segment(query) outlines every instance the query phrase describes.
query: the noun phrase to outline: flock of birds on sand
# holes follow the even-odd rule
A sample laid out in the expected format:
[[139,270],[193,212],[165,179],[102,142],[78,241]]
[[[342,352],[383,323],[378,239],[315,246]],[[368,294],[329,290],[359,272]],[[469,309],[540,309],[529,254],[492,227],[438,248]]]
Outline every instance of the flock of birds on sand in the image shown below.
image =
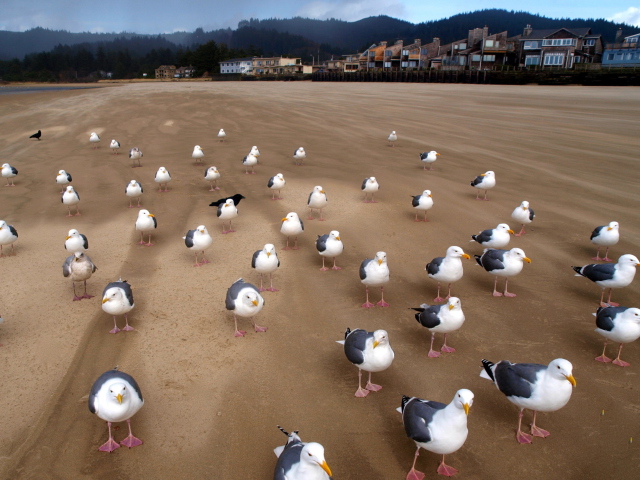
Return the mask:
[[[567,405],[576,383],[571,362],[560,357],[546,365],[483,360],[480,376],[492,382],[520,410],[515,439],[522,444],[532,443],[532,437],[547,437],[550,433],[536,425],[537,412],[553,412]],[[446,476],[453,476],[458,471],[445,463],[444,458],[462,447],[467,437],[467,418],[475,395],[465,388],[457,391],[449,404],[404,395],[399,408],[407,436],[414,441],[417,448],[407,480],[421,480],[425,475],[414,468],[421,448],[443,456],[436,472]],[[623,307],[611,301],[611,289],[629,286],[640,263],[635,255],[625,254],[615,264],[601,263],[572,267],[577,275],[586,277],[603,289],[596,314],[597,332],[605,338],[603,353],[595,359],[600,362],[611,362],[604,352],[609,341],[620,343],[614,364],[625,367],[630,365],[619,358],[622,346],[640,337],[640,309]],[[426,266],[427,276],[437,282],[437,295],[433,305],[423,304],[414,309],[417,322],[432,333],[428,357],[434,358],[456,350],[447,343],[447,335],[460,329],[466,321],[460,298],[451,295],[451,286],[463,277],[463,259],[471,259],[459,246],[450,246],[443,257],[434,258]],[[145,404],[140,387],[132,376],[115,368],[99,376],[91,389],[88,402],[90,411],[107,422],[109,438],[98,450],[111,453],[122,445],[131,448],[143,443],[131,433],[131,418]],[[534,221],[535,215],[528,202],[524,201],[513,210],[511,217],[522,227],[517,234],[505,222],[471,236],[471,240],[486,248],[481,255],[475,255],[476,263],[495,277],[493,296],[516,297],[507,288],[509,278],[517,275],[530,260],[520,248],[507,249],[511,235],[518,237],[525,234],[525,227]],[[260,275],[260,288],[240,278],[227,289],[225,308],[233,313],[236,337],[243,337],[247,332],[238,328],[238,317],[251,318],[255,332],[265,332],[267,327],[257,325],[253,319],[264,307],[263,291],[275,292],[272,275],[281,266],[274,244],[268,244],[253,254],[251,265]],[[383,388],[371,381],[371,374],[387,370],[395,358],[387,332],[347,328],[342,343],[347,360],[358,368],[358,387],[354,396],[364,397]],[[287,437],[286,444],[275,449],[277,460],[274,476],[276,480],[318,480],[330,478],[332,473],[325,459],[323,446],[315,442],[303,443],[297,431],[290,433],[277,426]],[[86,252],[89,248],[88,237],[72,228],[63,244],[70,255],[63,263],[63,275],[71,280],[74,293],[73,301],[93,298],[87,293],[86,282],[97,269]],[[390,279],[386,253],[381,251],[362,262],[359,271],[360,280],[365,287],[365,308],[390,306],[384,299],[384,286]],[[125,316],[123,331],[132,331],[127,314],[135,307],[132,287],[120,279],[106,285],[102,295],[102,309],[114,319],[114,327],[108,333],[118,334],[117,316]],[[335,261],[344,249],[339,231],[334,230],[316,239],[316,248],[322,259],[322,270],[341,270]],[[593,230],[590,240],[598,248],[594,260],[608,262],[609,248],[619,242],[619,223],[613,222]],[[204,253],[213,245],[213,239],[203,224],[184,235],[185,246],[195,254],[195,268],[209,263]],[[233,233],[232,220],[238,217],[238,206],[244,196],[237,194],[211,203],[222,223],[222,234]],[[80,196],[73,187],[71,174],[60,169],[55,182],[62,186],[61,201],[68,209],[68,216],[79,215]],[[285,250],[298,250],[298,238],[304,231],[304,223],[295,211],[281,219],[281,232],[286,238]],[[139,245],[152,246],[152,235],[158,224],[156,216],[145,209],[140,209],[134,227],[140,234]],[[316,186],[308,196],[309,221],[314,219],[314,209],[320,221],[328,201],[323,187]],[[476,200],[488,200],[487,192],[496,185],[496,173],[487,170],[469,184],[477,190]],[[411,197],[416,222],[427,221],[426,213],[434,205],[431,191]],[[0,219],[0,256],[5,256],[1,248],[11,245],[11,256],[19,234],[14,227]],[[142,185],[134,179],[125,188],[130,208],[141,207]],[[380,187],[375,177],[364,178],[361,188],[365,203],[377,203],[374,196]],[[172,178],[166,167],[160,167],[154,176],[160,193],[168,192]],[[279,172],[268,181],[267,187],[272,190],[272,200],[279,200],[286,181]],[[253,174],[260,152],[255,145],[242,161],[246,174]],[[118,443],[112,438],[112,422],[128,422],[129,435]],[[217,191],[220,173],[214,165],[205,169],[204,180],[210,184],[210,191]],[[13,187],[18,170],[6,163],[2,167],[2,176],[7,179],[6,187]],[[432,151],[420,154],[420,159],[431,171],[439,153]],[[529,435],[521,430],[524,409],[534,411]],[[133,168],[141,166],[142,151],[135,146],[129,153]],[[380,300],[375,304],[369,301],[369,287],[380,287]],[[300,147],[294,153],[295,164],[302,166],[307,153]],[[204,157],[203,149],[196,145],[191,156],[200,166]],[[436,334],[443,334],[443,343],[439,350],[433,348]],[[94,131],[88,140],[97,149],[100,137]],[[496,287],[500,276],[505,278],[504,290],[500,293]],[[113,139],[109,146],[117,155],[120,143]],[[391,146],[399,139],[395,131],[387,138]],[[362,387],[362,371],[368,372],[368,382]],[[76,292],[76,282],[84,287],[82,296]],[[223,142],[227,134],[220,129],[218,140]],[[263,286],[263,275],[268,275],[269,287]],[[40,130],[30,138],[41,139]],[[609,293],[607,303],[603,298],[608,287]],[[604,257],[600,257],[600,248],[606,248]]]

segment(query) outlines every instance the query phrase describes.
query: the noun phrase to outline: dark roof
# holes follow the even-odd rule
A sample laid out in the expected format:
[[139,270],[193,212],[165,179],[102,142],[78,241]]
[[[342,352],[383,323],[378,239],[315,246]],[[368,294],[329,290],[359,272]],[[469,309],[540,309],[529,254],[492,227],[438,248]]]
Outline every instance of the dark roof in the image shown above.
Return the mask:
[[254,57],[246,57],[242,58],[235,58],[221,61],[218,63],[231,62],[250,61],[252,61]]
[[541,40],[548,37],[553,34],[561,30],[564,30],[579,37],[583,37],[591,34],[591,28],[587,27],[577,28],[571,28],[571,29],[563,27],[559,29],[545,29],[533,30],[530,35],[524,36],[520,39],[521,41],[530,40]]

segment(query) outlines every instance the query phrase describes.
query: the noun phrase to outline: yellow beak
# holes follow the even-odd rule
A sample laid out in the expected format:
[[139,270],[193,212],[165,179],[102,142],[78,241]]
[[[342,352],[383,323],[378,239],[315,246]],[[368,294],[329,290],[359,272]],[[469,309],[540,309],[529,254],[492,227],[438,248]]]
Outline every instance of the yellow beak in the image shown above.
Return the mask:
[[383,262],[383,260],[379,259],[378,262],[380,266]]
[[515,233],[513,230],[509,229],[508,231],[507,229],[508,233],[512,234],[516,234]]
[[466,259],[470,259],[470,256],[467,254],[465,253],[461,256]]
[[67,240],[69,239],[73,237],[70,236],[68,236],[64,239]]
[[121,394],[118,394],[116,398],[117,398],[118,401],[121,405],[122,401],[123,398]]
[[336,237],[336,240],[340,240],[340,237]]
[[452,310],[454,307],[454,305],[452,304],[450,305],[449,306],[449,310]]
[[575,379],[572,375],[569,375],[569,376],[565,378],[575,387],[577,386],[577,383]]
[[438,153],[436,153],[436,156],[440,156],[440,154]]
[[486,174],[482,174],[479,176],[483,177],[487,175]]
[[527,258],[529,257],[524,257],[523,260],[528,263],[531,263],[531,259]]
[[432,195],[430,194],[427,196],[432,197]]
[[613,229],[610,227],[607,228],[608,232],[609,231]]
[[467,416],[469,414],[469,410],[470,408],[468,403],[464,403],[466,404],[463,404],[463,407]]
[[326,461],[319,465],[321,466],[321,467],[331,478],[332,474],[331,470],[326,462]]
[[373,347],[374,348],[376,348],[379,344],[380,343],[376,340],[375,342],[374,340]]
[[258,302],[259,303],[257,300],[253,300],[252,302],[254,306],[258,306]]
[[103,304],[109,301],[111,299],[107,298],[104,298],[102,302]]
[[321,190],[320,193],[325,194],[325,191],[323,190]]
[[283,222],[289,220],[286,218],[282,218],[281,222],[282,221]]
[[204,234],[205,233],[204,230],[200,230],[200,232]]
[[155,217],[153,214],[149,214],[149,217]]
[[266,252],[266,253],[269,258],[271,253],[270,252]]
[[522,207],[523,210],[526,210],[526,207]]

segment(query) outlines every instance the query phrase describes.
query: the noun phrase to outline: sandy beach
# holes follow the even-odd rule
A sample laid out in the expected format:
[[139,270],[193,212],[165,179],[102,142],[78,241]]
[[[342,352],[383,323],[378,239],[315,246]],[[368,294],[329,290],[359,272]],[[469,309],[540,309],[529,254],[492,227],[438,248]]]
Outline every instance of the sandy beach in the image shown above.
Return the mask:
[[[620,223],[621,240],[608,255],[640,254],[639,201],[640,89],[627,88],[282,82],[170,82],[0,96],[0,159],[19,169],[14,188],[0,187],[0,218],[17,228],[16,256],[0,258],[0,315],[0,371],[2,426],[0,437],[0,477],[10,479],[271,479],[276,460],[273,450],[287,439],[275,426],[299,431],[303,440],[321,442],[335,479],[405,479],[416,447],[406,436],[397,409],[403,394],[448,403],[460,387],[475,392],[466,444],[446,459],[462,479],[576,479],[633,478],[640,467],[640,342],[624,346],[622,357],[632,365],[625,368],[593,361],[602,352],[603,338],[594,332],[600,289],[587,279],[575,277],[571,266],[593,263],[592,229],[614,220]],[[577,386],[567,407],[538,417],[538,424],[552,435],[521,446],[514,440],[519,411],[491,383],[479,377],[481,358],[546,364],[559,357],[572,361]],[[456,244],[472,256],[451,292],[461,299],[467,323],[447,341],[457,352],[428,359],[430,333],[416,322],[410,308],[433,301],[437,283],[426,276],[425,264]],[[87,409],[87,396],[96,377],[117,365],[138,380],[146,403],[132,421],[133,431],[145,444],[108,454],[97,451],[107,438],[107,425]],[[503,222],[518,230],[510,212],[527,199],[537,216],[525,235],[510,240],[533,260],[508,285],[517,298],[492,298],[493,278],[472,260],[482,249],[469,236]],[[282,266],[273,277],[278,292],[264,292],[265,307],[255,320],[269,331],[254,333],[247,318],[239,321],[247,337],[233,338],[233,315],[224,308],[227,288],[238,278],[257,284],[260,276],[251,269],[251,255],[268,243],[275,243]],[[372,378],[384,388],[363,399],[354,397],[358,372],[337,344],[346,328],[387,329],[396,359],[390,368]],[[71,282],[62,276],[65,236],[74,227],[89,238],[88,254],[99,269],[87,283],[92,299],[73,302]],[[113,319],[101,310],[102,289],[120,277],[132,285],[136,306],[128,317],[135,331],[109,335]],[[383,293],[391,307],[364,309],[365,292],[358,275],[360,262],[385,250],[392,276]],[[129,209],[124,187],[133,178],[144,186],[141,204],[158,218],[153,247],[139,246],[134,226],[138,208]],[[346,249],[337,261],[343,270],[322,272],[315,238],[338,229]],[[207,265],[196,269],[182,236],[203,223],[214,238]],[[244,194],[233,234],[224,235],[210,202],[237,193]],[[68,218],[54,177],[61,168],[72,174],[82,216]],[[306,223],[298,251],[285,251],[280,219],[295,210]],[[321,185],[329,196],[323,222],[307,220],[306,200],[315,185]],[[430,188],[435,202],[426,222],[416,223],[410,197]],[[496,172],[497,186],[488,192],[489,201],[475,201],[476,191],[468,183],[488,169]],[[628,287],[613,292],[613,299],[626,307],[640,307],[640,277]],[[362,180],[374,175],[381,185],[376,204],[363,203]],[[422,450],[416,467],[434,479],[440,456]],[[267,179],[281,172],[287,182],[280,201],[272,201]],[[169,193],[158,193],[153,175],[163,165],[173,175]],[[255,175],[246,175],[241,160],[255,144],[261,153]],[[213,164],[221,171],[220,192],[210,192],[203,171]],[[441,153],[432,171],[423,171],[418,153],[431,150]],[[135,145],[143,151],[142,168],[132,168],[126,152]],[[195,166],[190,152],[199,144],[205,153],[204,166]],[[302,145],[308,154],[303,167],[296,167],[292,155]],[[100,149],[91,150],[89,133],[101,135]],[[111,155],[111,138],[121,143],[120,155]],[[113,433],[118,441],[126,436],[125,422]],[[386,138],[393,129],[400,137],[392,148]],[[228,133],[225,143],[216,141],[220,127]],[[28,138],[41,128],[42,141]]]

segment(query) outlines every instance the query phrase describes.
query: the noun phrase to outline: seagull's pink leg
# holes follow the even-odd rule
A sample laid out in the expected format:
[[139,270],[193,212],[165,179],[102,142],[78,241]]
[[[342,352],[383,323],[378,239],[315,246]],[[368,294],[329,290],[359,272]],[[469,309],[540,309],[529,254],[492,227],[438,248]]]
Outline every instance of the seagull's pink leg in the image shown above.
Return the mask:
[[448,286],[448,294],[445,298],[445,300],[448,300],[451,296],[451,283],[449,283]]
[[432,171],[433,170],[432,166],[433,168],[433,163],[431,163],[430,166],[429,171]]
[[445,333],[444,336],[444,342],[441,348],[441,351],[446,353],[450,353],[455,352],[455,349],[446,345],[447,335],[447,333]]
[[415,215],[415,220],[413,221],[417,222],[421,222],[420,221],[418,218],[418,214],[417,211]]
[[201,266],[200,262],[199,264],[198,261],[198,255],[196,251],[195,256],[195,264],[192,266],[197,267]]
[[333,265],[332,269],[335,270],[341,270],[342,268],[337,266],[336,263],[336,257],[333,257]]
[[222,234],[226,234],[229,232],[225,230],[225,224],[223,221],[222,226]]
[[229,231],[228,229],[227,233],[231,233],[236,232],[236,231],[232,229],[232,221],[230,218],[229,227]]
[[520,410],[519,415],[519,420],[518,429],[516,437],[518,442],[521,444],[528,444],[532,443],[532,439],[531,436],[521,431],[521,424],[523,416],[523,410]]
[[109,434],[109,439],[106,443],[99,447],[99,451],[105,452],[109,452],[109,454],[121,446],[118,443],[114,441],[111,432],[111,422],[107,422],[108,426]]
[[145,245],[145,243],[143,239],[143,232],[141,232],[141,241],[136,244],[141,245]]
[[275,199],[280,200],[284,199],[281,196],[281,192],[282,191],[278,190],[278,197]]
[[74,296],[73,301],[79,301],[83,298],[82,297],[78,297],[75,290],[75,282],[72,282],[74,292]]
[[507,297],[516,297],[516,294],[508,292],[507,289],[508,282],[508,278],[505,278],[505,285],[504,296]]
[[423,221],[425,222],[429,222],[429,220],[427,218],[427,212],[425,209],[424,214],[424,216]]
[[[211,262],[207,259],[206,260],[204,249],[202,252],[202,260],[201,264],[207,264]],[[196,255],[196,259],[197,261],[197,257]]]
[[140,208],[141,208],[140,201],[140,197],[138,197],[137,200],[138,200],[138,204],[137,207]]
[[270,275],[270,287],[266,290],[268,291],[275,292],[279,291],[279,290],[273,287],[272,274],[271,272]]
[[124,440],[120,442],[120,444],[127,447],[132,448],[136,446],[142,445],[143,442],[137,438],[132,435],[130,420],[131,419],[127,419],[127,421],[129,429],[129,436],[124,439]]
[[612,362],[610,361],[612,360],[605,355],[607,344],[608,346],[608,339],[605,339],[603,351],[601,356],[595,358],[595,360],[600,362],[605,363]]
[[[84,298],[89,299],[94,297],[94,296],[87,294],[86,287],[86,279],[84,282],[84,295],[80,298]],[[75,286],[74,288],[74,295],[75,293]]]
[[368,381],[365,387],[367,390],[372,391],[378,391],[382,389],[382,386],[375,384],[371,383],[371,372],[369,372],[369,376]]
[[624,367],[630,366],[630,363],[623,361],[620,358],[621,352],[623,345],[623,343],[621,343],[619,347],[619,349],[617,357],[612,363],[619,366]]
[[484,199],[482,200],[488,201],[487,194],[487,190],[485,190],[485,191]]
[[535,423],[536,419],[537,411],[533,410],[533,421],[531,425],[531,434],[534,436],[545,438],[551,434],[547,431],[536,426]]
[[603,288],[601,294],[600,306],[604,308],[611,306],[603,302],[604,297],[605,289],[606,288]]
[[261,272],[260,277],[260,284],[259,291],[262,292],[266,290],[266,289],[263,288],[263,276]]
[[324,221],[327,220],[322,217],[323,212],[322,208],[318,210],[320,210],[320,216],[319,221]]
[[71,217],[73,216],[70,211],[70,207],[68,205],[68,209],[69,215],[68,213],[67,217]]
[[430,349],[428,353],[428,357],[435,358],[440,357],[441,354],[438,352],[433,350],[433,345],[435,338],[435,332],[431,332],[431,338]]
[[322,256],[322,266],[320,270],[323,271],[327,271],[328,269],[329,268],[325,267],[325,258],[326,257]]
[[416,453],[415,453],[414,457],[414,461],[412,467],[410,471],[407,475],[406,480],[423,480],[425,476],[422,472],[415,470],[415,466],[419,453],[420,447],[417,447]]
[[371,202],[369,203],[377,203],[379,202],[375,201],[374,197],[374,193],[372,193]]
[[79,208],[76,204],[77,214],[76,212],[75,216],[79,216],[82,214],[79,212]]
[[265,332],[267,331],[267,327],[257,325],[254,321],[253,323],[255,332]]
[[313,209],[311,208],[309,208],[309,216],[306,218],[309,220],[313,220],[314,218],[312,214],[313,213]]
[[14,248],[14,244],[12,242],[11,246],[12,248],[11,254],[8,256],[15,256]]
[[359,379],[359,385],[358,389],[355,394],[356,397],[360,397],[361,398],[366,397],[369,393],[369,391],[362,388],[361,385],[361,378],[362,374],[360,368],[358,373]]
[[525,234],[526,233],[525,231],[525,227],[523,223],[522,226],[521,231],[515,234],[515,236],[519,237]]
[[272,199],[270,200],[276,200],[275,195],[275,191],[273,191],[272,194]]
[[597,251],[596,257],[592,257],[592,260],[600,261],[603,260],[599,255],[599,251],[600,247],[599,248],[598,246]]
[[612,289],[611,287],[609,290],[609,294],[608,298],[607,305],[608,306],[618,307],[619,305],[620,304],[611,301]]
[[289,236],[287,236],[287,241],[286,245],[283,250],[291,250],[291,247],[289,247]]
[[605,256],[602,260],[606,262],[610,262],[613,261],[612,259],[608,258],[608,252],[610,247],[607,247],[606,249]]
[[128,318],[127,314],[124,314],[126,325],[123,329],[123,331],[130,331],[134,330],[134,328],[130,326],[129,326],[128,322]]
[[458,470],[445,464],[444,459],[445,456],[443,454],[443,458],[437,470],[437,474],[443,475],[449,477],[453,476],[458,473]]
[[132,200],[130,197],[130,204],[128,208],[133,208],[132,204]]
[[364,308],[369,308],[374,307],[374,304],[370,303],[368,297],[368,286],[365,286],[366,290],[366,302],[361,306]]
[[116,317],[117,316],[113,316],[114,320],[114,329],[113,329],[108,333],[114,334],[116,334],[121,331],[120,330],[117,326]]
[[297,237],[296,235],[295,240],[293,250],[297,250],[300,248],[297,245]]
[[503,294],[497,291],[497,284],[498,278],[496,275],[495,279],[494,284],[493,296],[499,297],[503,295]]
[[438,297],[434,298],[434,302],[443,302],[445,299],[441,297],[440,296],[440,290],[441,286],[439,281],[438,284],[437,296]]
[[153,244],[151,242],[151,234],[149,234],[149,238],[148,243],[145,244],[145,246],[153,246]]
[[239,330],[238,331],[237,324],[237,317],[235,313],[234,312],[235,331],[234,336],[237,337],[245,337],[243,336],[247,333],[245,331]]
[[481,200],[479,197],[479,190],[477,190],[477,193],[476,200]]
[[381,300],[375,305],[382,307],[386,307],[390,306],[389,304],[384,301],[383,294],[383,288],[381,285]]

